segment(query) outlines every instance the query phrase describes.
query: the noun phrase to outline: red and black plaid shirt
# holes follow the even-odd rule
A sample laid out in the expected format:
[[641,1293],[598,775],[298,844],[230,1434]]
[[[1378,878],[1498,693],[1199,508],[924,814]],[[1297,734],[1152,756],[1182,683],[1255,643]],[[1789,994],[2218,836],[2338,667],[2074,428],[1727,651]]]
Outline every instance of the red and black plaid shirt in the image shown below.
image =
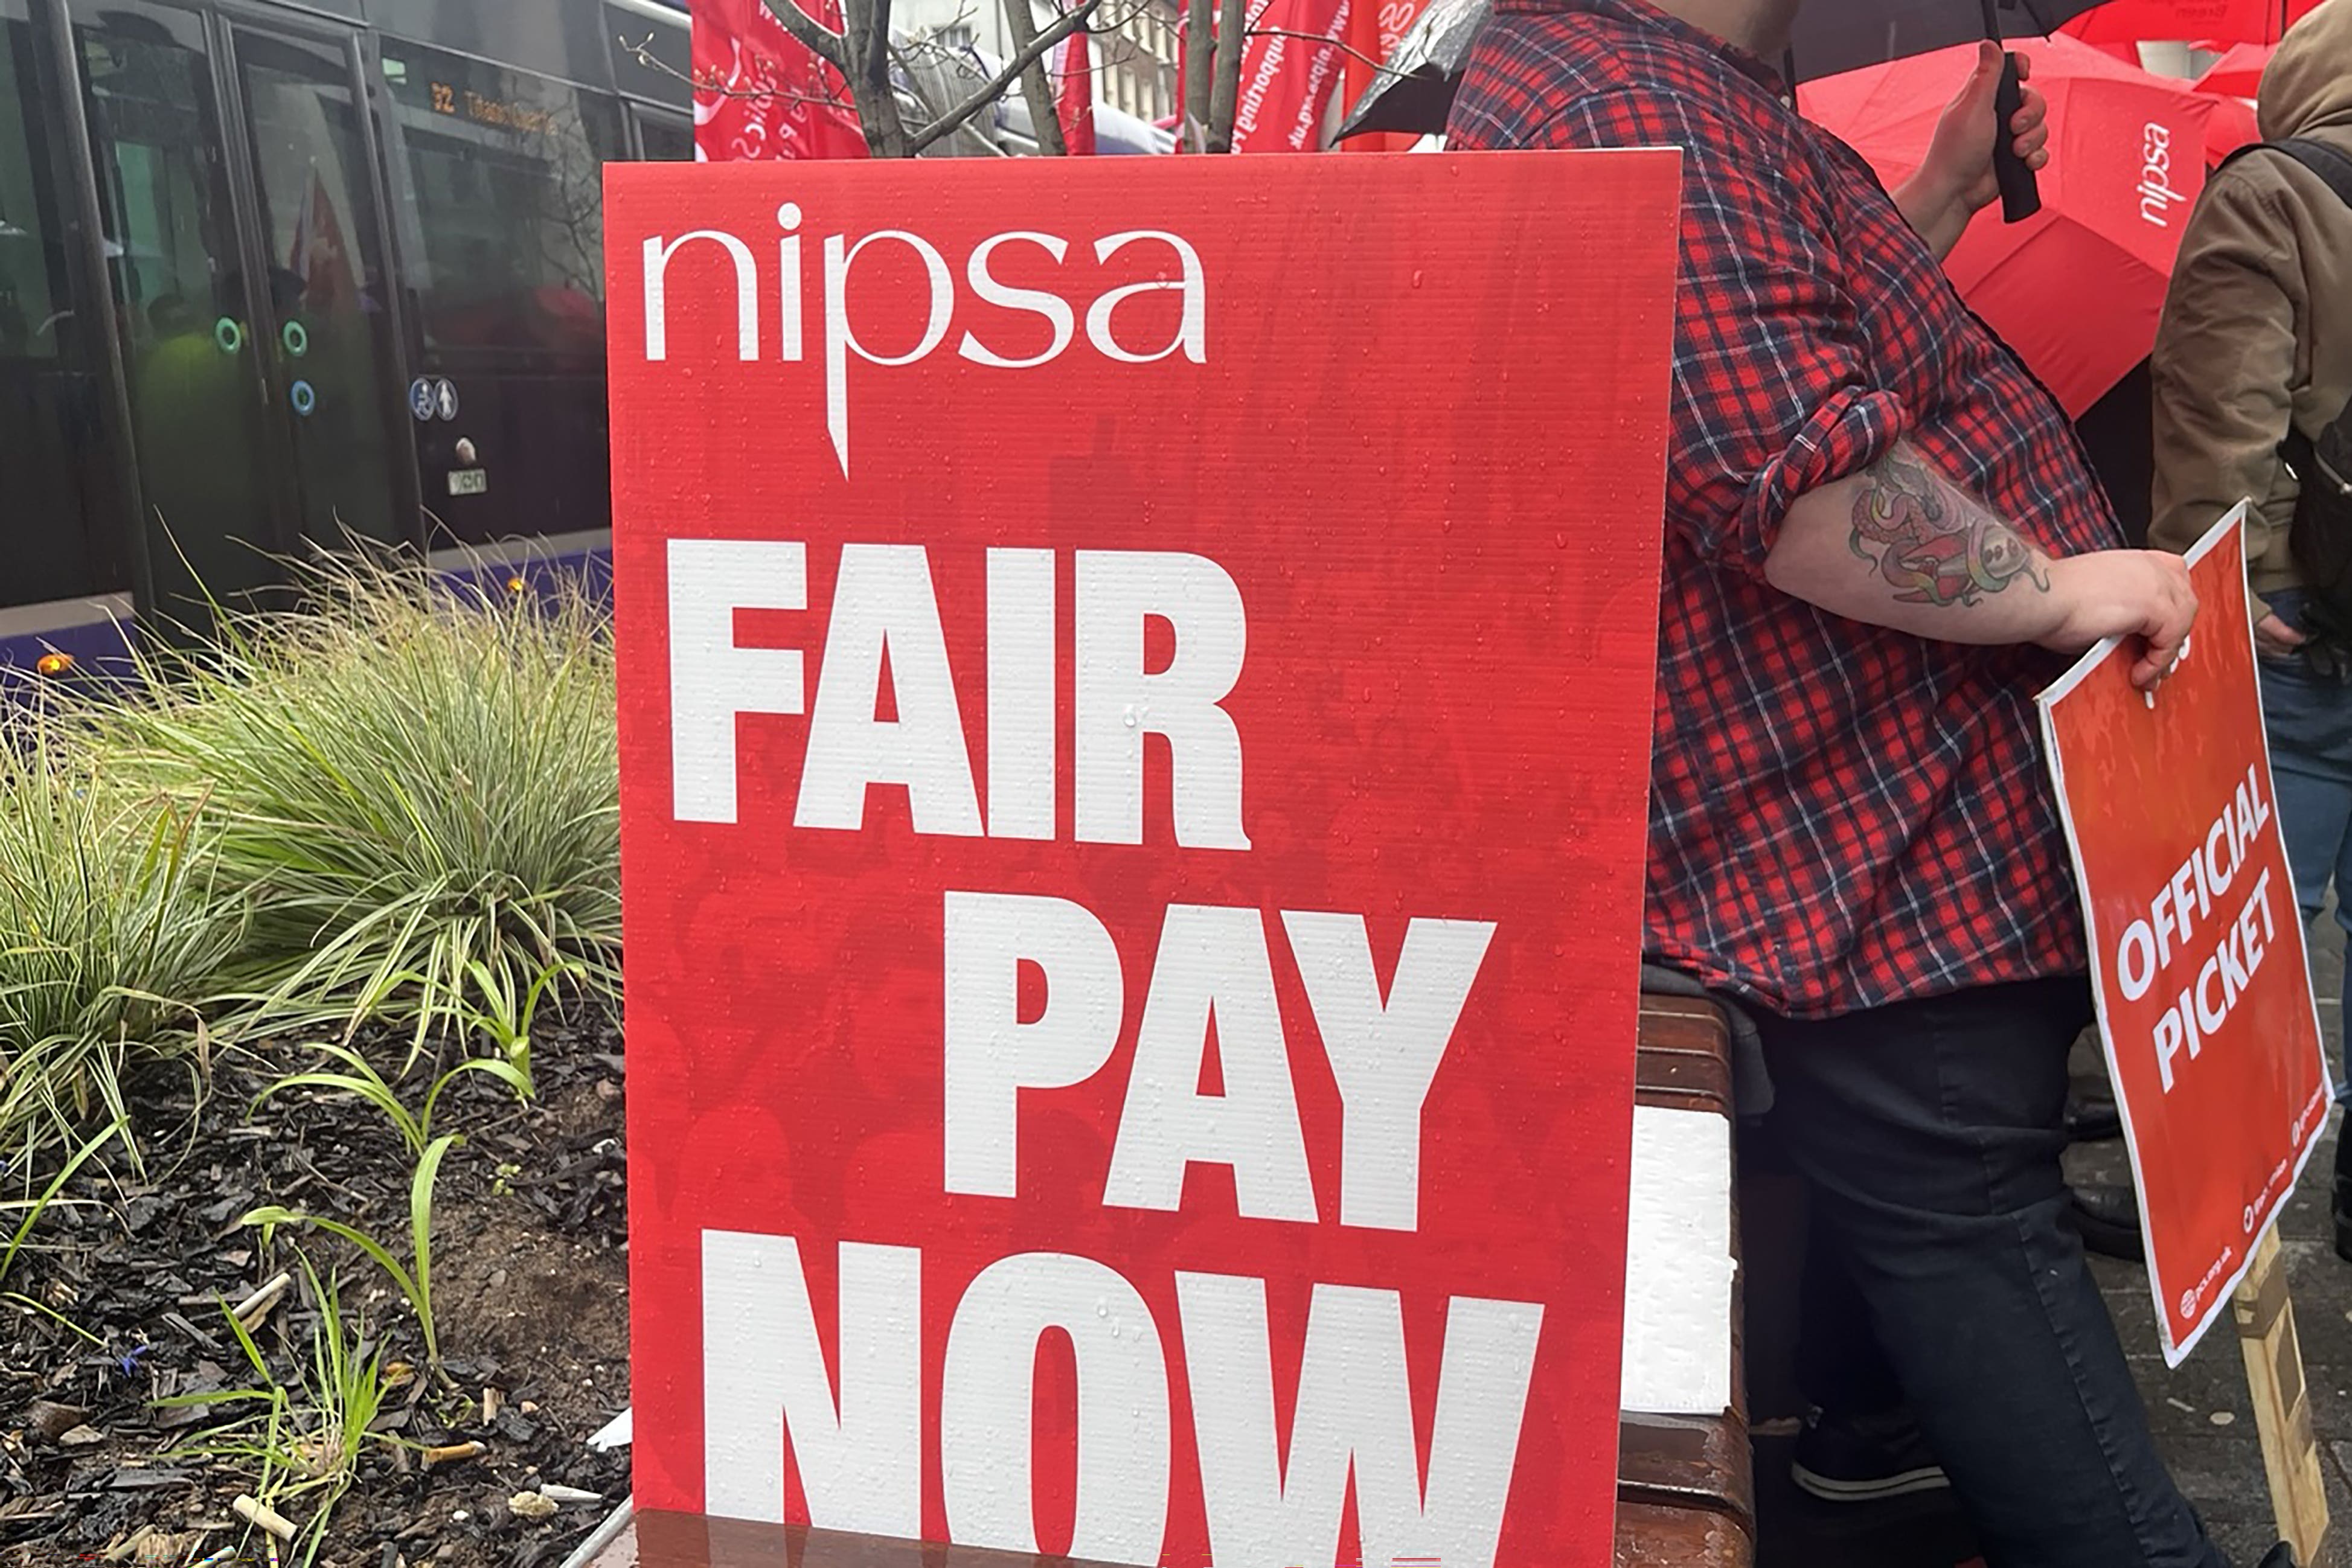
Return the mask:
[[2072,555],[2124,542],[2069,424],[2055,402],[1969,310],[1863,159],[1786,106],[1776,71],[1638,0],[1501,0],[1470,61],[1449,127],[1449,147],[1683,148],[1685,190],[1647,890],[1648,956],[1779,1013],[1822,1017],[1962,988],[2081,970],[2084,955],[2071,869],[2042,760],[2032,696],[2064,663],[2032,648],[1977,648],[1928,641],[1834,616],[1767,585],[1762,563],[1795,497],[1866,468],[1903,437],[2053,555]]

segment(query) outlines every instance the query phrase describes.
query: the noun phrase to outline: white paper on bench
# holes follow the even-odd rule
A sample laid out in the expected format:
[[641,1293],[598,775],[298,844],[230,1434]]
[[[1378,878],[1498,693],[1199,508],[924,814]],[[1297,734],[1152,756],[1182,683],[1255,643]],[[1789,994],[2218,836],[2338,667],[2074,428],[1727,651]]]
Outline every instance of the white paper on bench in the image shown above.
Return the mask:
[[1712,1113],[1639,1106],[1633,1111],[1621,1406],[1624,1411],[1664,1415],[1717,1415],[1728,1406],[1731,1396],[1731,1319],[1734,1270],[1730,1230],[1731,1157],[1729,1120]]

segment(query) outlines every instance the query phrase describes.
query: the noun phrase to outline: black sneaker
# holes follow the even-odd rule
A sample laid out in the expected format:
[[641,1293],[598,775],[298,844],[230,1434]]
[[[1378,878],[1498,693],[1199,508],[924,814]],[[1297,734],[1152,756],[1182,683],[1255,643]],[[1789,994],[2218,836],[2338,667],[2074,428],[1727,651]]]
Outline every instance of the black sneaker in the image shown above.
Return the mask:
[[1948,1478],[1935,1459],[1916,1425],[1907,1412],[1858,1417],[1828,1415],[1817,1408],[1810,1411],[1793,1447],[1790,1472],[1794,1484],[1811,1496],[1832,1502],[1873,1501],[1949,1487]]
[[2119,1139],[2123,1134],[2120,1111],[2114,1099],[2099,1096],[2078,1096],[2070,1092],[2064,1109],[2064,1131],[2070,1143],[2093,1143]]
[[2298,1562],[2291,1543],[2281,1540],[2262,1560],[2257,1568],[2299,1568]]
[[2145,1263],[2146,1258],[2136,1194],[2128,1180],[2087,1182],[2073,1185],[2066,1218],[2078,1232],[2087,1251],[2124,1261]]

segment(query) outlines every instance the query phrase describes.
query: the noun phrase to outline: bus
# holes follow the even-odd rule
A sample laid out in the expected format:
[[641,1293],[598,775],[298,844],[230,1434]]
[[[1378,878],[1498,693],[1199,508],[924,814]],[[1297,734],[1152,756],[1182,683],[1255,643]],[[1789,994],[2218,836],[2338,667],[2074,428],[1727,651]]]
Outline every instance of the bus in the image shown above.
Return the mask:
[[140,615],[186,616],[200,600],[267,589],[287,556],[357,538],[447,552],[526,537],[542,556],[597,549],[609,530],[600,170],[610,160],[692,158],[685,12],[649,0],[0,0],[0,675],[121,650],[119,626]]

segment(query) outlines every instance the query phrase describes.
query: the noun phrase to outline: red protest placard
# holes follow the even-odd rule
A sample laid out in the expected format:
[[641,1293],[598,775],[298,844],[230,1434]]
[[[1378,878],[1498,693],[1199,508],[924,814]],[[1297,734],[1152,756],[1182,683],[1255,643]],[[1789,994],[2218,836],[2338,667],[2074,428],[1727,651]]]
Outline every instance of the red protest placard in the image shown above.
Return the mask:
[[2151,702],[2128,683],[2132,649],[2096,648],[2040,698],[2044,728],[2084,906],[2101,1032],[2125,1124],[2147,1246],[2149,1277],[2168,1363],[2177,1365],[2221,1313],[2263,1230],[2285,1203],[2325,1123],[2330,1092],[2297,907],[2273,790],[2249,617],[2241,508],[2201,540],[2189,560],[2200,611],[2186,654]]
[[1609,1552],[1677,179],[1672,152],[1377,159],[613,167],[607,174],[627,977],[636,1500],[640,1505],[1135,1563],[1601,1563]]

